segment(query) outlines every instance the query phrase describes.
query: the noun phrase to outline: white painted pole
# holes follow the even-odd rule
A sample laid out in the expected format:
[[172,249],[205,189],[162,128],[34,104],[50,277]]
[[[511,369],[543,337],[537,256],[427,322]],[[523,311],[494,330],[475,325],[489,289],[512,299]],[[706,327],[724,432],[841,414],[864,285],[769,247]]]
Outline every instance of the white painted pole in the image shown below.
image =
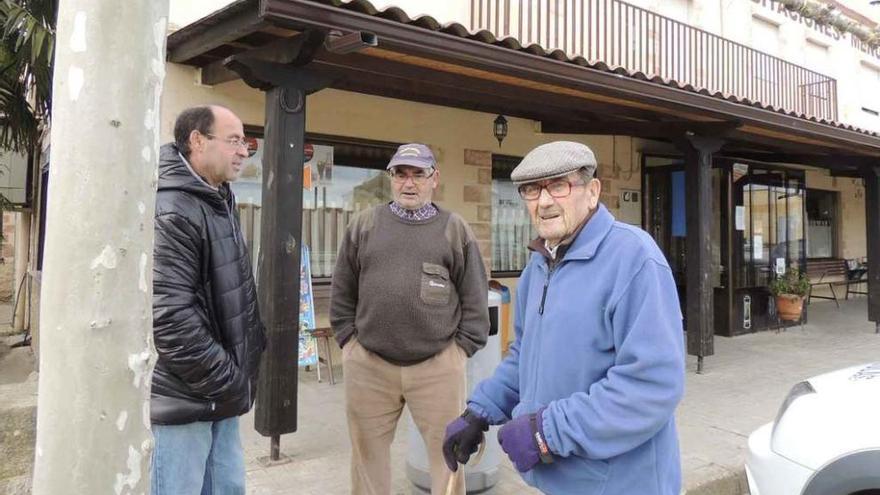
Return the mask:
[[151,337],[153,219],[159,144],[159,107],[164,68],[168,0],[66,0],[59,3],[53,98],[50,170],[40,316],[41,338],[36,453],[33,490],[34,495],[149,494],[149,464],[152,446],[149,424],[150,375],[155,358]]

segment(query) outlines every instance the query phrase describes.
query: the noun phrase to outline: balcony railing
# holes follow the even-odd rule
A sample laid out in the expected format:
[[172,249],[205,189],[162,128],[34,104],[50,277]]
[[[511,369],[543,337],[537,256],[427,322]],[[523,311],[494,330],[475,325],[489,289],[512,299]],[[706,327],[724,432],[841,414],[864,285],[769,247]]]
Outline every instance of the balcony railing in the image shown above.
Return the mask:
[[471,0],[471,30],[486,29],[498,38],[513,37],[524,46],[537,44],[550,51],[562,50],[570,57],[582,57],[591,63],[604,63],[613,68],[620,67],[633,72],[642,72],[649,77],[659,76],[714,93],[718,92],[821,119],[837,120],[836,81],[832,78],[716,35],[619,0]]

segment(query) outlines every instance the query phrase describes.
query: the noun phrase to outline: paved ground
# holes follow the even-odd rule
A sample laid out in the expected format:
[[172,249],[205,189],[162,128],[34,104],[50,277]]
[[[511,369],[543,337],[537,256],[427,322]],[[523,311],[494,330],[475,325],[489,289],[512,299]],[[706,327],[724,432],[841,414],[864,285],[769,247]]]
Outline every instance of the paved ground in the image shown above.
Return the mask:
[[[695,375],[695,358],[689,357],[686,396],[678,412],[685,490],[688,495],[741,495],[747,492],[742,468],[748,434],[762,424],[771,420],[791,385],[804,378],[842,367],[880,359],[880,336],[874,334],[874,325],[867,322],[865,299],[843,302],[838,310],[831,301],[814,302],[811,308],[811,321],[802,331],[796,327],[783,333],[765,332],[734,338],[716,338],[716,355],[707,359],[705,374]],[[282,453],[291,457],[291,463],[265,468],[257,459],[268,454],[269,441],[254,431],[252,414],[243,419],[243,440],[246,450],[249,493],[255,495],[332,495],[349,493],[349,448],[343,408],[343,387],[339,384],[318,383],[314,371],[300,374],[300,431],[281,437]],[[400,427],[393,448],[394,495],[410,494],[411,490],[405,474],[407,428]],[[538,493],[524,486],[506,460],[501,467],[501,482],[488,493],[494,495]],[[27,367],[20,362],[11,367],[12,352],[0,361],[0,377],[27,376]],[[17,349],[17,359],[22,360],[26,349]],[[341,380],[341,369],[336,369],[336,377]]]
[[[704,375],[695,374],[696,359],[689,356],[686,396],[677,413],[681,439],[684,488],[689,495],[741,495],[748,492],[743,470],[747,437],[751,431],[772,419],[791,385],[804,378],[842,367],[880,359],[880,336],[874,334],[874,325],[867,322],[865,298],[842,302],[839,310],[829,301],[814,302],[811,308],[811,322],[802,329],[796,327],[781,333],[765,332],[734,338],[716,338],[716,355],[706,359]],[[302,374],[300,382],[300,427],[299,432],[281,437],[282,452],[292,457],[287,465],[265,468],[256,459],[267,455],[269,441],[252,431],[253,417],[244,418],[244,439],[248,464],[249,493],[257,495],[277,495],[346,494],[349,486],[347,430],[345,424],[342,387],[317,382],[314,372]],[[410,494],[411,490],[405,474],[406,427],[398,429],[393,451],[394,495]],[[539,493],[523,485],[512,466],[505,461],[502,465],[500,483],[488,493],[498,495]]]

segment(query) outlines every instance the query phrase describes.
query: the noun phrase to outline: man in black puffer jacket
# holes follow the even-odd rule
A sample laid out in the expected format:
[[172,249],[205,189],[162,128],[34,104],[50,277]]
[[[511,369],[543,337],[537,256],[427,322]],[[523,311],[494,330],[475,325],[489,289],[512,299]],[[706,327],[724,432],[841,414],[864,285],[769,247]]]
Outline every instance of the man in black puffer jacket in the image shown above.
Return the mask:
[[218,105],[188,108],[177,119],[174,130],[175,142],[161,147],[155,222],[153,302],[154,340],[158,355],[153,375],[151,399],[151,423],[156,444],[152,461],[152,495],[198,495],[204,493],[244,494],[244,464],[237,419],[253,405],[258,366],[265,343],[265,331],[260,319],[253,273],[235,211],[235,200],[228,183],[238,177],[247,152],[242,122],[231,111]]

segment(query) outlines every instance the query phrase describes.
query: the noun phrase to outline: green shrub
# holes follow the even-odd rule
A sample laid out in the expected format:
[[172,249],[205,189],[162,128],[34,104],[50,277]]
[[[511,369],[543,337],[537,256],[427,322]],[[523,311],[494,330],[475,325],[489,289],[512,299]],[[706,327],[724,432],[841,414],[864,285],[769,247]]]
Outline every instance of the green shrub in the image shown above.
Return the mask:
[[770,282],[769,287],[772,294],[776,296],[783,294],[789,294],[801,296],[806,296],[810,288],[809,280],[806,274],[797,269],[792,268],[782,275],[778,275]]

